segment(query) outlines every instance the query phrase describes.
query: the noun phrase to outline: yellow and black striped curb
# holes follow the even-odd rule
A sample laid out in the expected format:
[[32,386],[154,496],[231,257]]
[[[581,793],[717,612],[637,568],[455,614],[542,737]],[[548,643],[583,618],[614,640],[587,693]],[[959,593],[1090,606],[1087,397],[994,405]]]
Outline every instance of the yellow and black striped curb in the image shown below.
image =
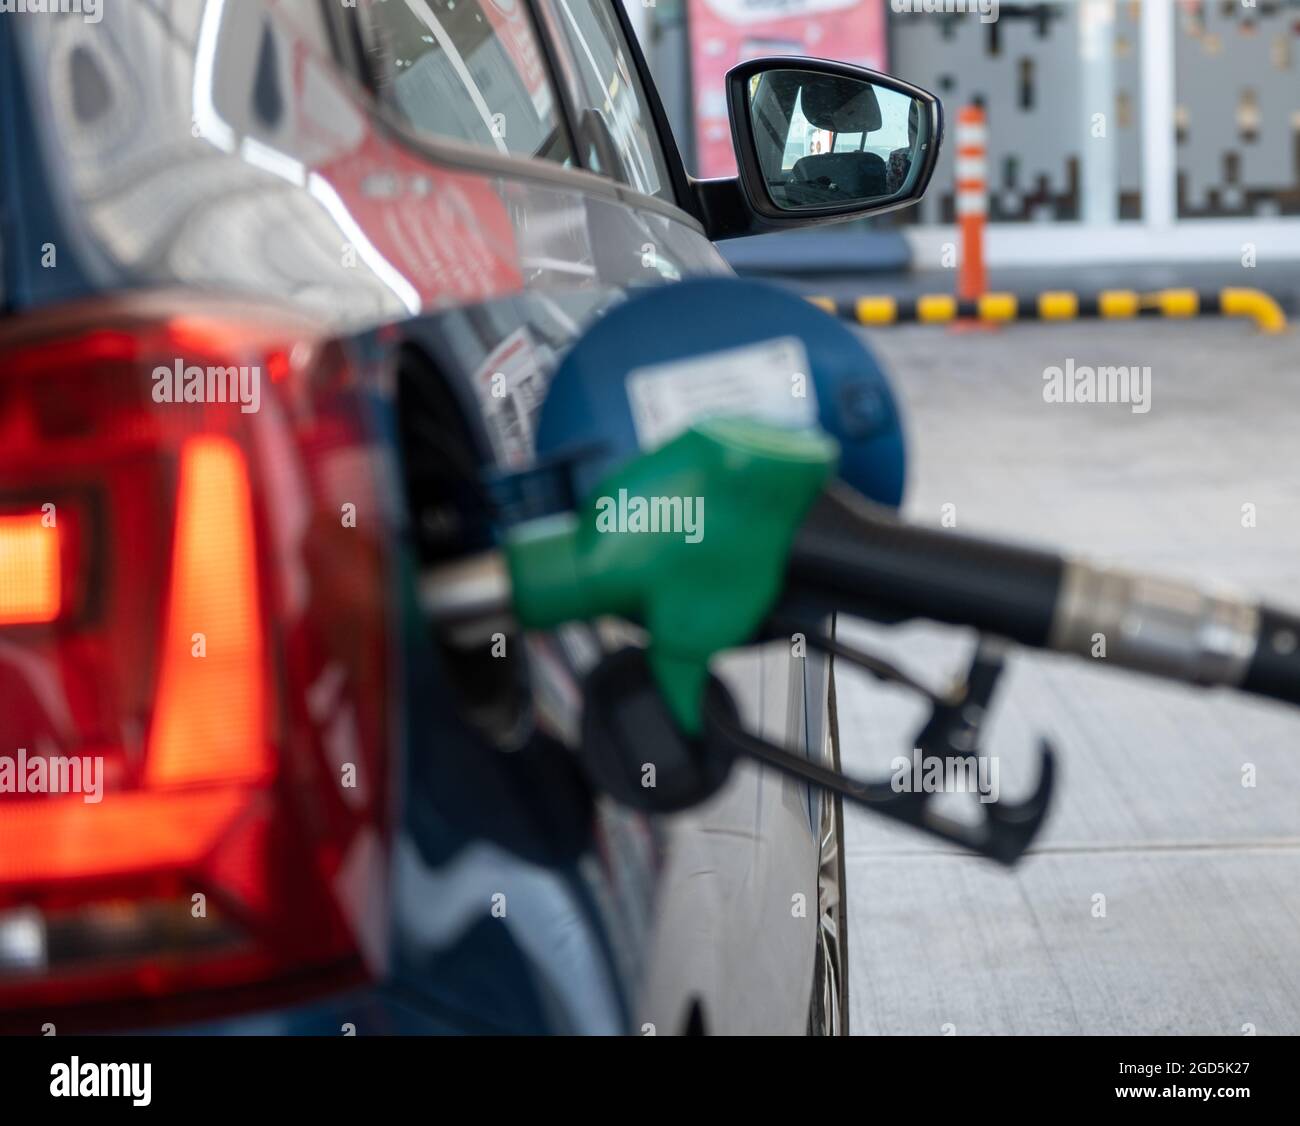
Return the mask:
[[1084,296],[1071,291],[1050,291],[1023,298],[1011,293],[990,293],[974,300],[963,300],[950,295],[924,295],[913,298],[870,296],[840,300],[814,295],[807,300],[833,314],[870,326],[915,322],[933,324],[965,319],[989,323],[1004,323],[1019,319],[1063,321],[1092,317],[1114,320],[1153,316],[1183,319],[1207,315],[1251,317],[1262,331],[1275,334],[1286,329],[1287,319],[1276,299],[1261,290],[1246,288],[1228,288],[1203,293],[1192,289],[1172,289],[1149,293],[1126,290],[1107,290]]

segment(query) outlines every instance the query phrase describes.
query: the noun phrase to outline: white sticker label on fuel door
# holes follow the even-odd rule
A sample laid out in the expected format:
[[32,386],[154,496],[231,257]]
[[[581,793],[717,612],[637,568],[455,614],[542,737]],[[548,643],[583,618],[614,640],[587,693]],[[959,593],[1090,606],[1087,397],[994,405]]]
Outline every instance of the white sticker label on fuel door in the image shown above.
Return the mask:
[[642,449],[655,449],[703,418],[722,416],[743,416],[793,428],[815,426],[819,414],[805,346],[799,338],[790,336],[637,369],[627,374],[626,387],[638,439]]

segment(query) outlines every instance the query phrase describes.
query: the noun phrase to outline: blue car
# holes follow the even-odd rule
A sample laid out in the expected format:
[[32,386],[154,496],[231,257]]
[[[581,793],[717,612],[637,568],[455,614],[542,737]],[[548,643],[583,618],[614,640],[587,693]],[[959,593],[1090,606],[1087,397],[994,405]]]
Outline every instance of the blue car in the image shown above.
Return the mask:
[[[87,3],[0,19],[0,913],[0,1029],[13,1033],[150,1030],[288,1033],[844,1033],[849,1009],[839,804],[758,764],[738,765],[721,791],[672,816],[631,811],[600,792],[576,756],[584,675],[618,639],[619,626],[573,626],[468,646],[429,625],[430,581],[493,543],[501,489],[535,464],[537,415],[556,365],[588,326],[637,288],[728,272],[715,240],[886,210],[918,199],[934,167],[940,122],[934,100],[889,77],[816,60],[751,60],[732,83],[739,177],[701,182],[687,176],[623,10],[614,0],[295,0]],[[778,644],[732,659],[724,671],[751,726],[823,763],[836,760],[828,662]]]

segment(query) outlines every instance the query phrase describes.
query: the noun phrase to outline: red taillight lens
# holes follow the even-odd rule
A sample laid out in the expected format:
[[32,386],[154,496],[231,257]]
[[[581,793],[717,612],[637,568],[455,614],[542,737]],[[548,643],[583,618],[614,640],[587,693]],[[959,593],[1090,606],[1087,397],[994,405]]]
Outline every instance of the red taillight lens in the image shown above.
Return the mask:
[[[272,399],[290,376],[288,356],[305,354],[302,338],[207,315],[128,318],[111,328],[61,329],[14,344],[0,322],[0,1026],[14,1013],[77,1011],[65,1024],[118,1025],[223,1007],[219,991],[310,981],[335,986],[362,973],[361,887],[382,877],[382,745],[348,748],[371,788],[363,802],[340,786],[337,745],[313,727],[308,690],[325,666],[302,595],[305,561],[289,557],[287,543],[308,551],[302,532],[314,503],[283,406]],[[159,402],[155,372],[178,363],[202,368],[252,366],[266,373],[256,414],[233,402]],[[288,512],[299,522],[298,542],[273,534],[273,521]]]
[[258,600],[256,547],[251,494],[243,455],[229,438],[207,436],[188,440],[182,451],[173,553],[173,579],[168,600],[158,688],[145,771],[147,784],[163,786],[207,782],[251,782],[266,778],[273,764],[267,743],[264,697],[267,679],[261,611]]
[[0,515],[0,625],[16,625],[53,622],[59,617],[62,603],[61,546],[57,523],[52,526],[38,512],[24,515]]

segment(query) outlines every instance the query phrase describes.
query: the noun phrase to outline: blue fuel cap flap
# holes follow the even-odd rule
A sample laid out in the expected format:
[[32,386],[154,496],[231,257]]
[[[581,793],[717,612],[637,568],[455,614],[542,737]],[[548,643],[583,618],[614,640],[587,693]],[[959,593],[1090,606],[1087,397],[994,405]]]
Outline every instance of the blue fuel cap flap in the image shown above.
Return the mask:
[[536,453],[539,459],[572,456],[574,497],[587,496],[599,479],[640,452],[658,447],[704,417],[745,416],[792,427],[819,426],[841,444],[840,477],[875,502],[898,507],[905,480],[905,445],[897,406],[886,376],[861,338],[837,319],[788,291],[767,283],[730,278],[703,278],[639,291],[598,319],[563,358],[549,387],[537,425]]

